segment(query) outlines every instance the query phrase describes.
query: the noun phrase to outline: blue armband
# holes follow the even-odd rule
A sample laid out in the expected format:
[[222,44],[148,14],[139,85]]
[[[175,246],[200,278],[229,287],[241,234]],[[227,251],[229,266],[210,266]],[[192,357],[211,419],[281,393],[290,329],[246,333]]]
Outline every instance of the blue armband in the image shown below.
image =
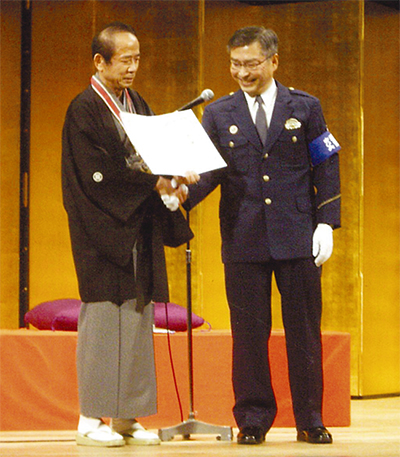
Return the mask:
[[339,144],[332,134],[328,130],[321,135],[312,141],[309,145],[309,149],[311,157],[312,166],[316,166],[323,162],[328,158],[341,149]]

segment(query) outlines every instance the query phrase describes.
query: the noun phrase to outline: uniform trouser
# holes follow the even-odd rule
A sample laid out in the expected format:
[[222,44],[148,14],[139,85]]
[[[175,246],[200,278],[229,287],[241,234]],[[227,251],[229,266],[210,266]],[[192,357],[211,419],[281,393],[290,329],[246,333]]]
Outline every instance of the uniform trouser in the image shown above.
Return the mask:
[[297,429],[323,426],[321,414],[323,383],[322,373],[321,318],[321,294],[320,269],[315,266],[313,258],[282,261],[271,261],[263,263],[225,263],[225,275],[227,296],[230,309],[233,344],[233,370],[232,375],[235,398],[234,415],[239,429],[248,426],[259,426],[267,433],[275,418],[277,407],[271,381],[268,348],[268,342],[271,330],[271,278],[274,271],[278,288],[281,295],[282,315],[285,332],[288,361],[290,386]]

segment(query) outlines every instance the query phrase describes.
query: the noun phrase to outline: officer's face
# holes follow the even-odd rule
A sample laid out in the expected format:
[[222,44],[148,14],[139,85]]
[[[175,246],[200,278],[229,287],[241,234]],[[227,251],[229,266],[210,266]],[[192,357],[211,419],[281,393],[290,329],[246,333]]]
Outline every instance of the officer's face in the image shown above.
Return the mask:
[[272,81],[274,73],[278,67],[278,55],[275,54],[267,59],[262,51],[261,46],[258,42],[253,42],[252,44],[245,46],[231,49],[230,56],[231,65],[230,69],[232,77],[239,85],[242,90],[251,96],[255,96],[264,92],[270,85]]
[[109,63],[105,62],[104,58],[100,54],[96,54],[94,58],[94,62],[99,74],[100,80],[119,97],[124,89],[130,87],[133,83],[137,71],[139,66],[140,50],[138,39],[133,34],[126,32],[114,34],[113,38],[115,45],[115,51]]

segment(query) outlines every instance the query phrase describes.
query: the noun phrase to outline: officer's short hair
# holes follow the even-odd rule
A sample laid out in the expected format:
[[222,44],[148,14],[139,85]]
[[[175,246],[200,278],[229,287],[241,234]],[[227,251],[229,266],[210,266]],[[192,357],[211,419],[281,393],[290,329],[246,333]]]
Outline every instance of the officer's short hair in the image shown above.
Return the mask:
[[272,56],[278,52],[278,37],[276,33],[272,30],[261,26],[249,26],[240,29],[236,31],[230,39],[227,46],[228,53],[230,53],[233,48],[241,47],[249,45],[255,42],[259,42],[261,46],[263,53],[267,56]]

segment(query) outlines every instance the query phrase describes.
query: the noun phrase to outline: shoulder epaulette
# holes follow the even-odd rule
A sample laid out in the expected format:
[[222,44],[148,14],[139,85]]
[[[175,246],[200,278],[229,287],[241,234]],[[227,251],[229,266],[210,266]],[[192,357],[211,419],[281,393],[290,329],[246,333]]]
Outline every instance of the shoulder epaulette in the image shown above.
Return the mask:
[[291,94],[297,95],[309,98],[317,98],[312,95],[304,91],[299,90],[292,87],[288,87],[289,90]]

